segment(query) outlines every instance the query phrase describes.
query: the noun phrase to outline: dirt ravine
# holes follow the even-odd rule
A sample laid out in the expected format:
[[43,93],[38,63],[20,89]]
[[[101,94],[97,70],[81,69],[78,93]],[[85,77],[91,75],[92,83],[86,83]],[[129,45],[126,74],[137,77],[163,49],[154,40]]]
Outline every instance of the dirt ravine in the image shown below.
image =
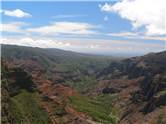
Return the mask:
[[[51,120],[53,124],[62,124],[60,123],[67,124],[99,124],[91,119],[89,116],[84,113],[79,112],[74,109],[69,103],[69,99],[68,98],[72,96],[77,96],[80,94],[74,90],[74,89],[67,85],[54,83],[44,78],[44,75],[39,72],[33,72],[32,74],[32,78],[36,85],[42,99],[43,99],[42,102],[43,108],[48,112],[50,120]],[[60,114],[55,114],[55,110],[56,108],[55,106],[59,107],[58,106],[63,108],[64,109],[64,113]]]

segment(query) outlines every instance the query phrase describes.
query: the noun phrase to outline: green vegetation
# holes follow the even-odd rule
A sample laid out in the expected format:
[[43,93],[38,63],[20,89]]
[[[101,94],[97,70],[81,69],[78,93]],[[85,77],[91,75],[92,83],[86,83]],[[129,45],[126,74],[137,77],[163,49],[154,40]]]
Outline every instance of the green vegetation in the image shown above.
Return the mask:
[[166,89],[165,89],[161,91],[160,91],[156,94],[155,95],[156,99],[157,98],[161,96],[166,94]]
[[[65,51],[57,49],[43,49],[37,48],[25,47],[6,45],[2,45],[2,57],[7,60],[9,61],[22,60],[21,63],[17,63],[19,67],[20,66],[24,66],[22,67],[29,66],[30,69],[32,65],[36,67],[34,68],[40,67],[44,70],[46,78],[53,81],[54,82],[55,78],[54,80],[55,75],[58,75],[62,80],[63,78],[63,83],[66,83],[71,85],[77,89],[78,91],[85,92],[90,87],[95,85],[96,83],[96,74],[109,65],[112,61],[116,61],[120,59],[118,58],[108,57],[104,56],[92,55],[82,54],[69,51]],[[33,62],[27,64],[27,60],[31,61]],[[34,65],[33,64],[34,61],[37,65],[38,66]]]
[[66,112],[65,108],[65,105],[59,105],[55,104],[54,103],[53,108],[54,113],[53,114],[59,117],[60,115],[60,117],[68,113]]
[[2,98],[1,102],[2,106],[2,119],[1,119],[3,124],[49,124],[51,123],[49,120],[47,112],[42,108],[39,94],[37,92],[35,89],[35,85],[34,85],[30,75],[26,72],[20,68],[16,68],[8,69],[7,65],[6,65],[5,61],[2,61],[2,83],[1,87],[2,93]]
[[117,124],[118,122],[118,116],[117,109],[116,111],[114,107],[113,109],[113,104],[116,99],[117,101],[117,96],[106,95],[102,95],[92,99],[94,98],[89,98],[85,96],[70,97],[70,104],[76,109],[81,112],[87,113],[90,116],[96,121],[105,124]]
[[87,92],[89,90],[93,89],[93,88],[97,83],[97,82],[94,76],[84,76],[86,75],[82,76],[79,80],[74,81],[70,80],[71,81],[66,81],[66,83],[72,86],[80,92],[83,93]]
[[51,123],[48,118],[48,116],[47,114],[42,107],[40,103],[39,95],[36,93],[31,93],[25,90],[22,90],[19,94],[11,98],[11,104],[10,108],[11,112],[14,116],[17,123],[18,124],[47,124]]

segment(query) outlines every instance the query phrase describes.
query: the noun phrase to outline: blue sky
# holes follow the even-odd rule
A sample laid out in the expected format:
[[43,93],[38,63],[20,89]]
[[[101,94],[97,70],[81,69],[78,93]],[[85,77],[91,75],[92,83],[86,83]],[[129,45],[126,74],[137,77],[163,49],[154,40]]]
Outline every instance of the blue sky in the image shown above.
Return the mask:
[[[131,54],[135,55],[140,54],[144,54],[150,52],[156,52],[160,51],[165,50],[165,31],[162,24],[164,19],[159,14],[159,18],[156,22],[154,16],[158,17],[152,13],[154,12],[156,14],[155,10],[151,9],[151,6],[147,11],[147,7],[142,9],[142,11],[139,10],[139,3],[142,7],[142,0],[136,0],[132,4],[129,0],[128,3],[121,1],[123,2],[2,2],[1,12],[2,26],[2,31],[1,29],[2,37],[2,43],[9,44],[13,44],[36,47],[51,48],[58,48],[66,50],[69,50],[86,53],[101,54],[105,54],[109,55],[116,54]],[[132,7],[138,2],[138,10],[131,12]],[[151,11],[152,14],[149,18],[152,20],[147,20],[148,12]],[[159,4],[158,7],[162,8],[161,4]],[[158,13],[162,13],[157,11]],[[136,12],[138,16],[135,14]]]
[[[109,14],[105,13],[101,13],[100,9],[99,8],[99,4],[102,4],[102,2],[4,2],[2,5],[2,9],[13,10],[17,9],[18,8],[26,12],[27,10],[29,13],[33,13],[33,18],[21,18],[23,19],[17,18],[10,18],[6,16],[2,16],[4,17],[2,18],[4,22],[17,21],[21,21],[19,20],[32,24],[32,26],[40,26],[48,24],[52,21],[63,21],[84,22],[96,25],[100,25],[104,27],[100,29],[103,33],[112,32],[117,32],[125,30],[129,30],[129,32],[132,27],[128,20],[123,20],[116,14],[111,13]],[[111,19],[110,21],[104,21],[104,16],[109,16],[107,17]]]

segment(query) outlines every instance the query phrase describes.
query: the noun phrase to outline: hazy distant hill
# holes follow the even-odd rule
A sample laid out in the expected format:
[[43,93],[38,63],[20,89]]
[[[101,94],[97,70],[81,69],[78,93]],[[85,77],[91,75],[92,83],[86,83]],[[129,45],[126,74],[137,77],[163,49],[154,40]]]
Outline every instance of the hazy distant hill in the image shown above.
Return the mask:
[[49,58],[58,60],[59,58],[61,62],[66,60],[70,61],[77,59],[86,58],[95,59],[93,58],[97,59],[100,58],[98,59],[104,58],[104,59],[106,58],[111,59],[109,58],[113,59],[117,59],[117,58],[105,56],[99,55],[93,55],[80,53],[69,51],[62,50],[54,48],[45,48],[29,47],[13,45],[3,45],[5,44],[1,45],[2,53],[3,56],[4,54],[4,57],[10,58],[14,57],[19,58],[27,58],[35,56],[35,55]]
[[166,65],[165,67],[166,59],[166,51],[158,53],[154,53],[148,54],[147,55],[139,57],[134,57],[127,59],[125,59],[121,61],[112,63],[98,74],[101,76],[106,76],[110,74],[111,73],[115,73],[115,71],[119,71],[119,75],[118,73],[117,76],[120,75],[127,75],[131,78],[135,78],[141,76],[146,76],[144,75],[150,76],[154,76],[156,74],[166,73]]
[[[108,65],[113,61],[116,61],[121,59],[119,58],[102,56],[77,53],[69,51],[67,51],[56,49],[45,49],[29,47],[10,45],[2,45],[1,48],[2,54],[2,58],[6,59],[6,60],[10,61],[19,66],[24,67],[30,71],[30,72],[34,70],[39,68],[44,70],[45,71],[46,77],[53,80],[55,82],[64,82],[64,81],[73,85],[73,86],[77,85],[78,88],[83,89],[89,87],[85,85],[86,84],[92,84],[87,82],[90,82],[95,83],[94,80],[95,74]],[[84,81],[84,85],[80,86],[79,81],[81,85]]]

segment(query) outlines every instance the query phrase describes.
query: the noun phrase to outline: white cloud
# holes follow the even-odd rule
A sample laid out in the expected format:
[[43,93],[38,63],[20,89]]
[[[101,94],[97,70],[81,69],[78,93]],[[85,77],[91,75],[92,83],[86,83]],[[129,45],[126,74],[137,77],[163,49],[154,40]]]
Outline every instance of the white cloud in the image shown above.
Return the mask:
[[0,31],[3,32],[11,32],[20,33],[24,33],[23,29],[22,31],[22,26],[28,25],[26,23],[20,22],[13,22],[11,23],[6,23],[2,24],[1,22],[0,27]]
[[145,36],[141,37],[140,35],[140,38],[147,40],[157,40],[164,41],[166,45],[166,38],[164,35],[164,37],[156,36]]
[[1,38],[1,44],[8,44],[13,45],[28,46],[33,47],[48,48],[62,48],[69,47],[70,45],[70,43],[62,42],[50,39],[42,38],[44,39],[40,38],[36,39],[29,37],[23,37],[21,38]]
[[6,32],[19,33],[26,34],[37,33],[41,35],[48,36],[52,36],[61,35],[61,34],[69,37],[73,36],[72,37],[76,36],[78,37],[84,35],[84,36],[88,36],[96,34],[98,34],[100,33],[95,30],[98,28],[99,28],[99,26],[95,26],[87,23],[71,22],[56,22],[49,25],[39,27],[29,28],[25,26],[29,25],[29,24],[22,22],[14,22],[10,23],[6,23],[0,24],[0,31],[2,32]]
[[130,21],[132,22],[133,28],[137,29],[143,27],[145,27],[147,36],[148,35],[161,35],[166,34],[165,23],[165,19],[166,15],[165,8],[164,0],[122,0],[118,2],[117,1],[114,5],[106,3],[103,5],[99,5],[101,11],[111,12],[118,13],[121,17]]
[[112,33],[106,34],[112,36],[124,37],[128,37],[129,35],[129,37],[132,36],[137,36],[138,34],[137,33],[127,32],[122,32],[118,33]]
[[122,32],[118,33],[112,33],[106,34],[110,36],[120,37],[134,39],[140,40],[138,39],[149,40],[153,40],[166,41],[166,37],[164,36],[149,36],[137,33],[129,32]]
[[32,32],[41,33],[39,34],[46,35],[51,35],[64,34],[68,34],[83,35],[89,35],[98,33],[93,29],[96,29],[97,27],[93,25],[87,23],[73,22],[56,22],[47,26],[38,27],[34,28],[27,29],[27,31]]
[[97,44],[90,44],[89,46],[88,44],[88,48],[95,49],[97,49],[101,46]]
[[19,9],[14,9],[16,10],[2,10],[2,13],[7,16],[15,17],[20,18],[27,17],[31,17],[32,15]]

